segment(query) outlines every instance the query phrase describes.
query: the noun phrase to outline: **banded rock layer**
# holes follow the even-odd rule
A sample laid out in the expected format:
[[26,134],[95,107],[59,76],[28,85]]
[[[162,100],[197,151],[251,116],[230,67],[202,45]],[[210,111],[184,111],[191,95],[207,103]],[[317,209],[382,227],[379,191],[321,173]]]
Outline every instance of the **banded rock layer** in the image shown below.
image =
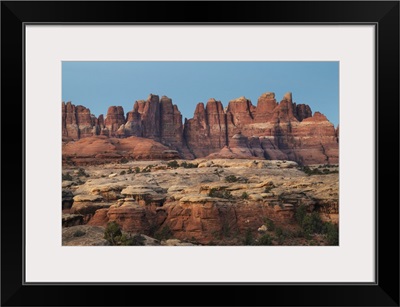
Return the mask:
[[[177,151],[180,157],[187,159],[199,158],[208,156],[217,157],[246,158],[292,160],[302,164],[338,164],[338,129],[322,114],[318,112],[312,113],[311,108],[304,104],[297,104],[293,102],[291,93],[286,93],[281,101],[277,103],[274,93],[268,92],[260,96],[256,106],[243,96],[230,101],[225,109],[221,102],[211,98],[206,104],[202,103],[197,104],[193,118],[187,119],[182,124],[182,115],[177,106],[173,104],[171,99],[165,96],[160,97],[152,94],[145,100],[139,100],[134,103],[133,109],[125,115],[122,106],[110,106],[106,116],[100,115],[97,119],[85,106],[75,106],[70,102],[62,103],[62,136],[65,143],[88,137],[105,136],[112,138],[122,138],[137,137],[150,139],[172,150]],[[80,146],[75,146],[78,154]]]

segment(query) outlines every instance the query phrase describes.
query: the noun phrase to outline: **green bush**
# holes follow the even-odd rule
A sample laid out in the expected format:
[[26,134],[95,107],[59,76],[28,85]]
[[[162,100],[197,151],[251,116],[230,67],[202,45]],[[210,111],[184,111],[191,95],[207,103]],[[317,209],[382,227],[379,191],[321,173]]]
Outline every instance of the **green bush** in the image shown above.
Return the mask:
[[265,222],[265,226],[266,226],[268,231],[274,231],[275,229],[275,225],[273,221],[269,219],[266,219]]
[[69,172],[65,173],[67,174],[62,174],[62,180],[70,181],[74,180],[73,179]]
[[133,173],[132,169],[130,166],[128,170],[127,169],[127,174],[129,174]]
[[270,235],[269,234],[265,234],[263,235],[259,238],[257,244],[258,242],[258,246],[259,245],[265,246],[272,245],[272,239]]
[[122,235],[122,232],[120,226],[117,222],[113,221],[107,224],[104,234],[104,239],[105,239],[112,245],[118,245]]
[[142,235],[138,234],[133,235],[129,234],[122,234],[121,228],[119,224],[117,222],[113,221],[108,223],[104,233],[104,239],[105,239],[113,246],[133,246],[144,245],[145,239]]
[[253,235],[250,229],[247,229],[243,242],[243,245],[254,245],[255,242],[254,239]]
[[229,183],[230,183],[236,182],[240,179],[238,178],[237,177],[233,175],[230,175],[225,177],[225,181]]
[[140,173],[140,171],[141,171],[139,167],[135,167],[135,173]]
[[228,199],[232,199],[233,197],[233,196],[230,191],[226,191],[226,190],[221,191],[215,188],[212,188],[208,194],[208,196],[212,197]]
[[247,192],[243,192],[241,196],[242,199],[248,199],[249,198],[249,194]]
[[120,163],[124,164],[129,162],[129,160],[127,158],[123,157],[122,159],[121,157]]
[[[335,173],[339,173],[338,172],[337,170],[329,170],[328,168],[334,167],[335,166],[327,165],[321,166],[321,165],[317,167],[313,169],[312,169],[308,166],[304,166],[297,168],[307,174],[308,176],[315,175],[323,175]],[[322,168],[325,167],[322,171],[320,169]]]
[[309,215],[306,215],[303,220],[302,226],[304,231],[306,234],[321,233],[323,230],[323,223],[318,213],[316,212],[314,212]]
[[125,172],[124,170],[120,172],[120,175],[125,175],[126,174],[126,170]]
[[147,165],[142,171],[142,173],[146,173],[151,172],[151,169],[155,166],[153,165]]
[[83,168],[79,168],[77,176],[78,174],[79,178],[81,176],[89,177],[89,173],[88,175]]
[[338,226],[328,222],[324,224],[324,233],[326,234],[327,240],[329,245],[338,245],[339,243],[339,235]]
[[124,246],[141,246],[145,245],[145,239],[142,235],[138,234],[136,234],[132,236],[123,234],[120,239],[119,244],[119,245]]
[[302,228],[303,226],[303,221],[307,213],[307,207],[305,205],[301,205],[296,208],[295,215],[294,215],[297,222]]
[[174,169],[179,167],[179,165],[177,161],[175,160],[168,162],[167,165],[168,167],[173,168],[174,168]]
[[270,193],[270,191],[274,188],[271,186],[267,186],[269,187],[265,187],[264,192],[265,193]]
[[197,168],[198,165],[197,164],[189,163],[187,163],[186,161],[182,163],[181,164],[180,166],[184,168]]
[[279,227],[278,226],[275,230],[275,233],[278,237],[283,235],[284,233],[283,229]]
[[155,238],[156,239],[161,241],[162,240],[166,240],[172,237],[173,236],[173,232],[172,231],[169,227],[170,226],[163,226],[159,231],[155,232],[154,236]]

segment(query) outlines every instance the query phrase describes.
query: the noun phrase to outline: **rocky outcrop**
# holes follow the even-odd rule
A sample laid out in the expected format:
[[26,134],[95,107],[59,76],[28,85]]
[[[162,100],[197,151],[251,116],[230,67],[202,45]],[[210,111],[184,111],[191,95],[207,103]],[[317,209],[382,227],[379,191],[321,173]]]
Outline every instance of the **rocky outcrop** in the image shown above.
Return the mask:
[[[250,100],[243,97],[230,101],[226,111],[227,135],[227,140],[225,145],[221,147],[221,151],[212,150],[210,157],[233,158],[250,158],[255,157],[269,159],[293,160],[303,164],[333,164],[338,163],[338,137],[334,127],[323,114],[316,111],[312,117],[311,109],[308,105],[292,103],[292,95],[289,91],[284,96],[280,103],[276,102],[274,93],[266,93],[260,96],[257,106],[253,106]],[[194,133],[197,147],[202,147],[199,139],[196,135],[201,130],[197,129],[192,129],[186,133],[190,139]],[[193,148],[192,144],[188,142],[188,147]],[[239,134],[241,142],[237,143]]]
[[[213,155],[217,157],[220,152],[222,157],[237,157],[291,160],[304,164],[333,164],[338,163],[338,152],[339,128],[335,129],[332,123],[320,112],[313,113],[308,105],[293,103],[292,92],[287,92],[279,103],[275,100],[275,94],[271,92],[266,92],[259,97],[256,107],[247,97],[240,97],[229,102],[225,110],[221,102],[213,98],[209,99],[206,105],[202,103],[197,104],[193,118],[186,119],[182,125],[182,116],[177,105],[173,104],[171,99],[166,96],[160,98],[156,95],[150,94],[147,100],[139,100],[134,103],[133,110],[128,112],[125,119],[123,108],[115,106],[109,108],[105,119],[101,114],[98,118],[90,114],[90,110],[82,106],[75,106],[68,102],[62,105],[62,132],[64,141],[81,139],[99,135],[122,139],[132,137],[139,137],[153,140],[164,145],[167,150],[176,151],[178,156],[187,159],[199,158]],[[115,149],[107,150],[103,154],[115,156]]]
[[111,138],[104,136],[97,136],[93,137],[87,137],[74,142],[64,142],[62,146],[62,155],[63,163],[78,165],[84,165],[99,164],[132,160],[167,160],[181,158],[180,154],[177,151],[171,150],[166,146],[151,139],[135,137],[121,138]]
[[188,147],[195,157],[203,157],[211,153],[216,151],[226,145],[227,142],[226,137],[226,116],[221,102],[211,98],[207,103],[205,108],[203,103],[199,103],[196,107],[193,119],[186,120],[184,128],[184,138]]
[[123,137],[124,135],[124,128],[125,120],[124,111],[122,107],[120,106],[111,106],[108,110],[104,122],[105,127],[108,131],[110,137],[113,137],[118,136]]
[[[187,242],[202,244],[225,244],[240,245],[249,230],[256,237],[260,227],[266,223],[266,219],[272,220],[276,226],[295,233],[300,229],[294,219],[294,210],[304,204],[309,212],[318,212],[323,220],[337,224],[339,209],[339,192],[338,167],[310,167],[316,171],[312,176],[295,162],[291,161],[256,159],[217,159],[204,158],[193,161],[198,167],[188,168],[181,166],[176,168],[168,167],[169,161],[131,161],[127,163],[116,163],[98,166],[93,165],[84,168],[88,177],[84,177],[74,186],[69,187],[73,193],[73,208],[63,210],[63,225],[68,228],[83,223],[92,226],[106,227],[108,222],[115,220],[125,232],[146,234],[150,236],[163,234]],[[247,145],[250,151],[250,142],[245,142],[243,135],[238,135],[236,146],[242,147]],[[301,245],[304,238],[297,238],[293,243]],[[75,174],[76,166],[64,171]],[[63,193],[63,197],[71,198],[71,193]],[[126,139],[103,138],[121,141]],[[268,234],[273,235],[271,231],[267,229]]]

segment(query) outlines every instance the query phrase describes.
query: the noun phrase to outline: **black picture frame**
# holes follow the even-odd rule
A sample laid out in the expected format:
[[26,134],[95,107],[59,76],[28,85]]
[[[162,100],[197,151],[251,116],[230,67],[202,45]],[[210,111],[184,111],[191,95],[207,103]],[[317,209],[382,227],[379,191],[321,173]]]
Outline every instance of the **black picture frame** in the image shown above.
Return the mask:
[[[349,1],[345,2],[325,1],[256,1],[252,2],[230,1],[190,1],[185,2],[127,1],[1,1],[1,197],[1,306],[121,306],[132,305],[155,306],[265,306],[399,306],[399,101],[399,1]],[[23,273],[24,264],[23,215],[25,180],[24,175],[24,63],[24,24],[29,23],[73,23],[160,23],[189,24],[218,23],[231,24],[245,23],[310,24],[371,24],[376,26],[376,123],[375,135],[376,173],[376,282],[372,284],[284,284],[241,283],[223,284],[214,283],[128,284],[25,284]]]

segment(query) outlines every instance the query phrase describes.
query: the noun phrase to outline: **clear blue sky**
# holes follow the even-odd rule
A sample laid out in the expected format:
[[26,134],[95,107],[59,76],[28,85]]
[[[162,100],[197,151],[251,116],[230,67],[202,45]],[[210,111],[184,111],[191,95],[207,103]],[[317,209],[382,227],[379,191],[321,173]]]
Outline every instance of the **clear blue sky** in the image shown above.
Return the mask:
[[225,108],[230,100],[242,96],[250,99],[255,106],[258,98],[263,92],[275,92],[278,103],[287,91],[292,92],[294,102],[308,104],[313,112],[318,111],[324,114],[336,127],[339,122],[339,62],[178,62],[86,62],[62,62],[62,101],[70,101],[76,105],[83,105],[89,108],[93,115],[106,114],[108,107],[112,105],[123,106],[125,113],[132,111],[135,100],[146,99],[150,93],[161,96],[166,95],[177,105],[182,114],[183,118],[192,118],[197,102],[206,102],[210,97],[221,101]]

